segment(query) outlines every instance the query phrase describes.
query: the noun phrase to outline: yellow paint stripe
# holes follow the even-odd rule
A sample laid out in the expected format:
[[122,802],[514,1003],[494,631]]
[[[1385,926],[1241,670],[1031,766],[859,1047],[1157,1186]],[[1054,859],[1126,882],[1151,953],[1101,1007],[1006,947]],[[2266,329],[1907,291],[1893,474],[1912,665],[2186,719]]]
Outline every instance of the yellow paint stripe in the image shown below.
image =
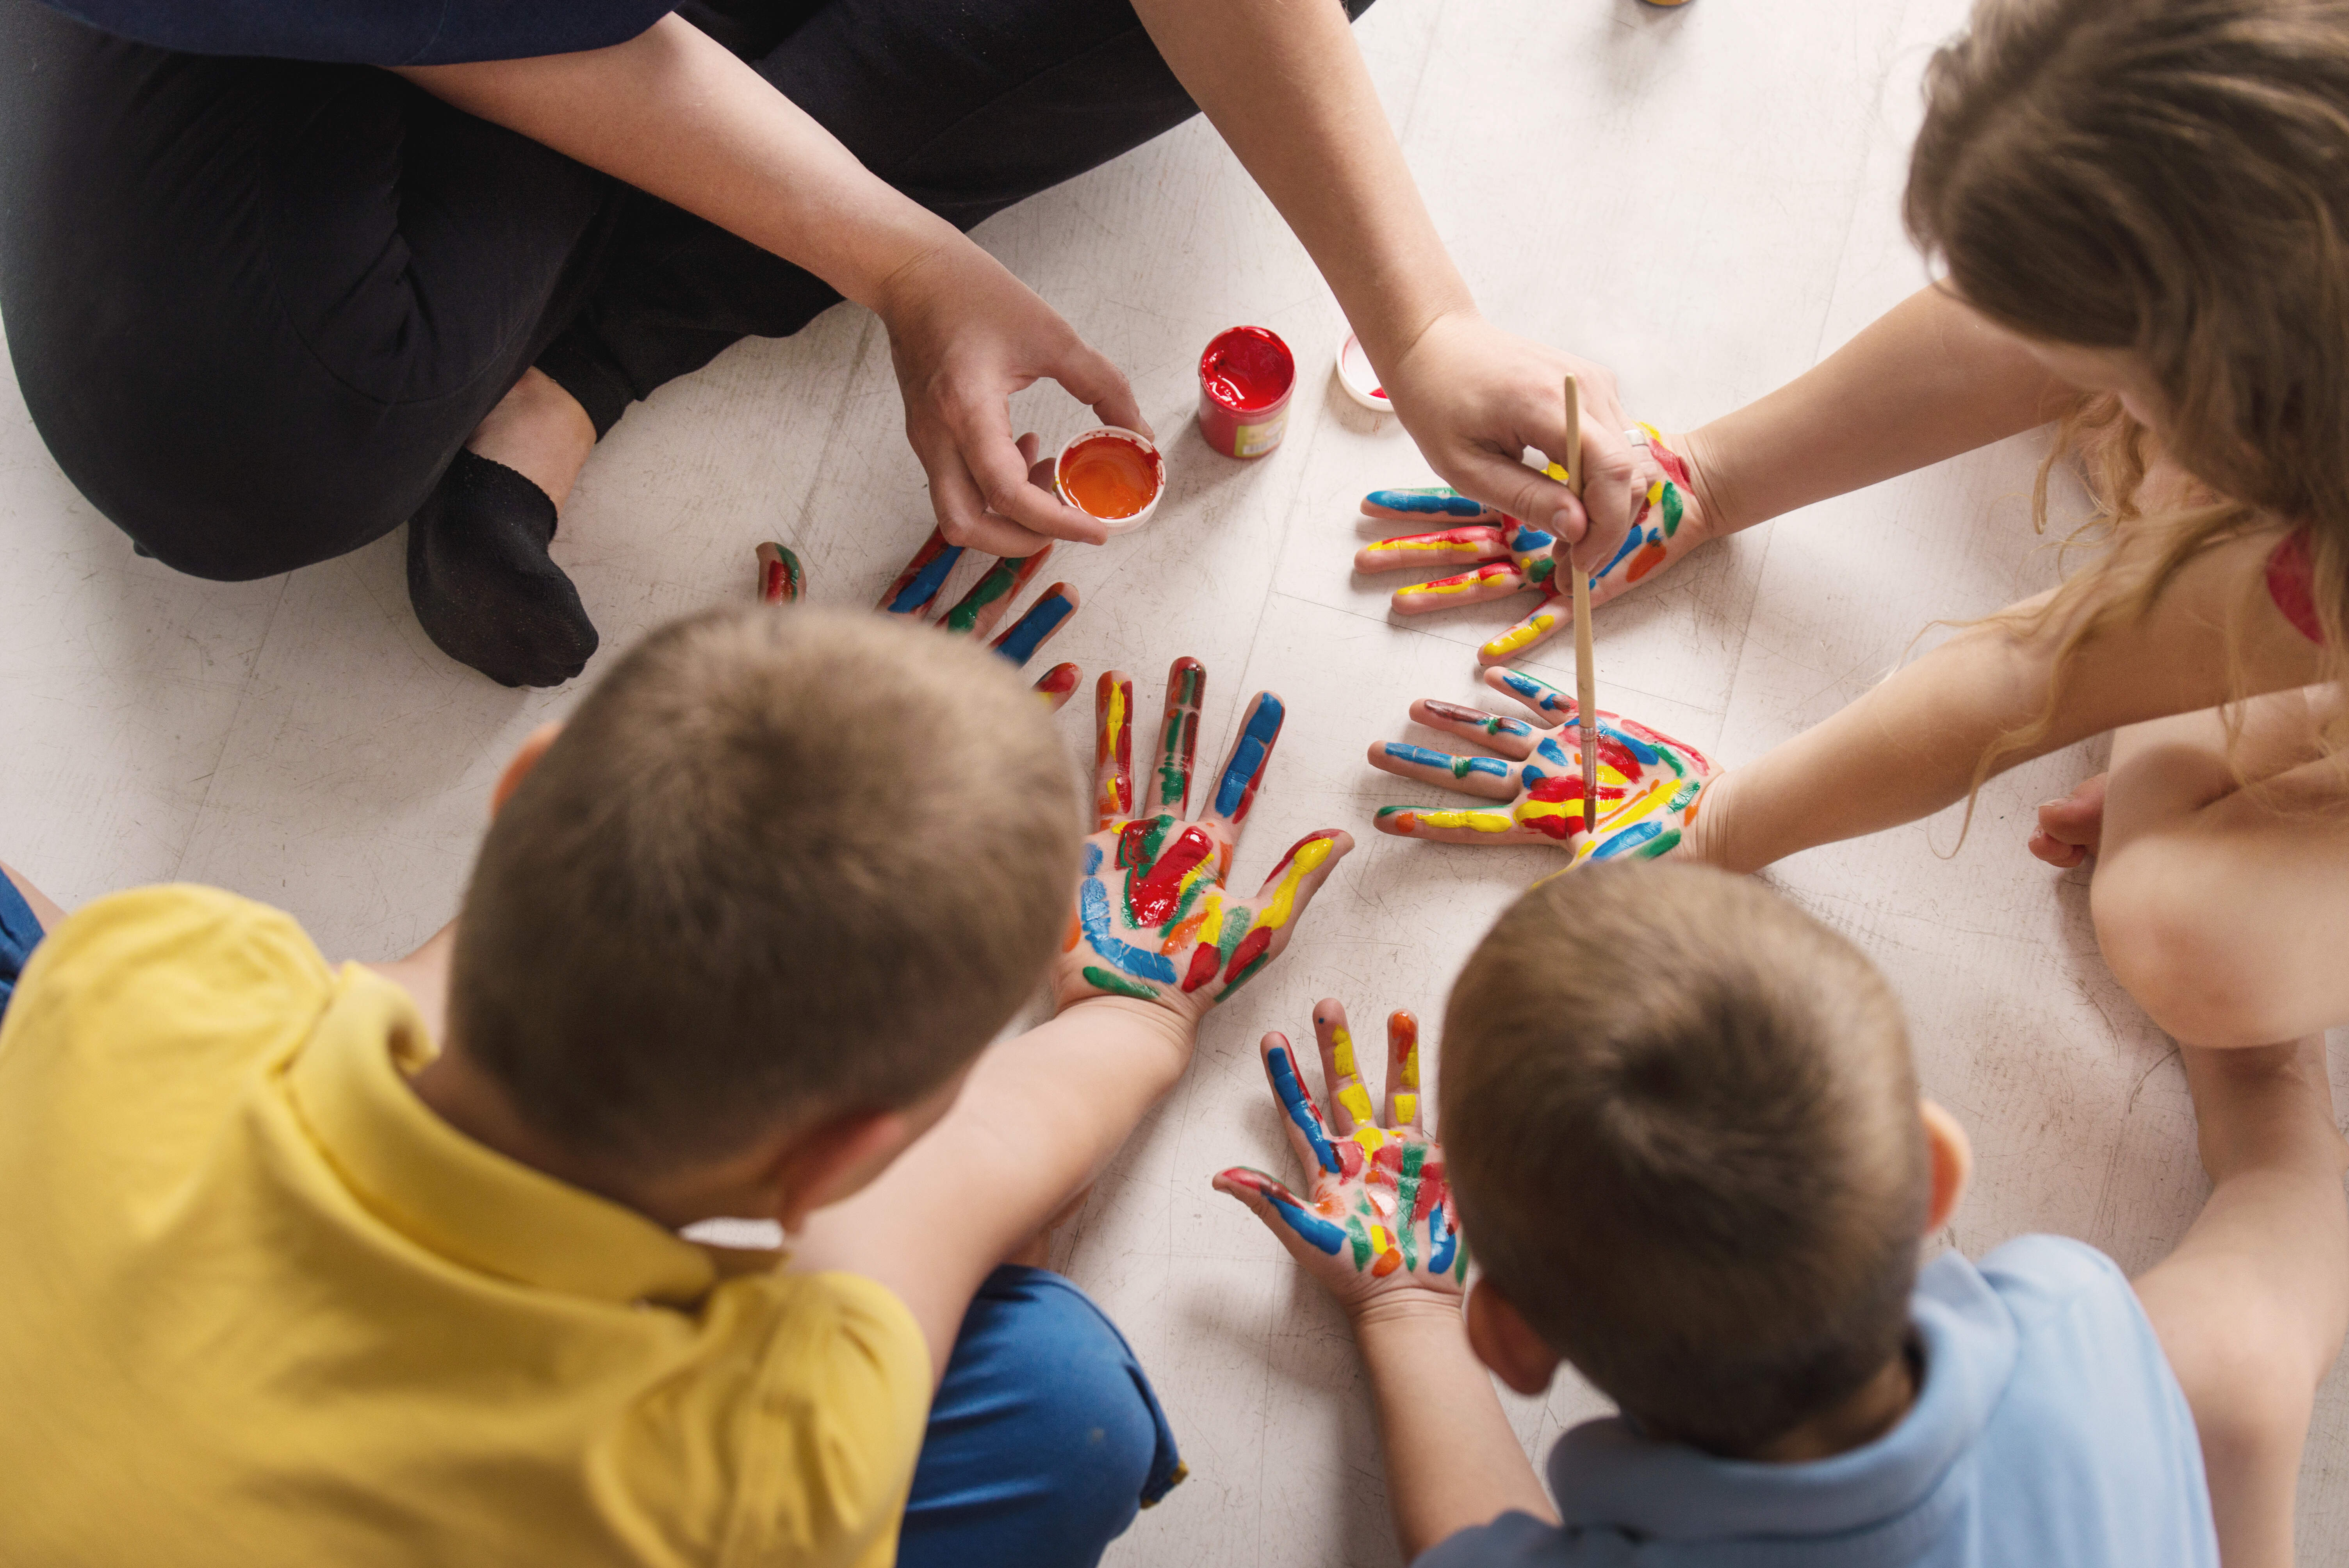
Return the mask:
[[1495,656],[1504,656],[1517,651],[1547,634],[1557,624],[1558,618],[1555,614],[1540,613],[1528,618],[1525,623],[1485,644],[1481,652]]
[[1350,1031],[1342,1026],[1334,1028],[1332,1037],[1333,1060],[1336,1071],[1343,1078],[1357,1077],[1358,1070]]
[[1517,824],[1508,813],[1496,810],[1415,810],[1413,816],[1419,825],[1437,829],[1467,829],[1481,832],[1499,833],[1512,830]]
[[1257,925],[1278,928],[1285,924],[1292,914],[1296,892],[1302,881],[1327,860],[1333,840],[1317,839],[1303,846],[1293,858],[1272,899],[1256,919]]

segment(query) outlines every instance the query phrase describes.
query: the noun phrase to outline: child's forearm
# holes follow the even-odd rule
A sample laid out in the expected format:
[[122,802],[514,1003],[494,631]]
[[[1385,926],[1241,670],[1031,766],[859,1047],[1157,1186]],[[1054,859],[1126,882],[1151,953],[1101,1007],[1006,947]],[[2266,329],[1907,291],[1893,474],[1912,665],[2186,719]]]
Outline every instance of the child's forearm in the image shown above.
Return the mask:
[[2122,620],[2076,648],[2063,665],[2060,693],[2051,686],[2068,629],[2085,608],[2034,626],[2029,619],[2053,593],[2013,606],[1997,621],[1972,626],[1905,667],[1818,726],[1714,780],[1701,798],[1689,841],[1694,855],[1733,871],[1754,871],[1796,851],[1918,820],[1963,798],[1988,748],[2048,714],[2045,731],[2000,761],[2002,769],[2124,725],[2314,682],[2322,677],[2321,653],[2261,595],[2250,616],[2243,614],[2275,540],[2272,534],[2251,534],[2207,551],[2185,566],[2144,616]]
[[957,1181],[984,1185],[989,1213],[976,1222],[1002,1233],[1003,1252],[1039,1231],[1075,1194],[1095,1178],[1143,1116],[1181,1076],[1190,1058],[1195,1026],[1153,1004],[1111,996],[1078,1002],[1050,1021],[986,1052],[976,1064],[959,1100],[925,1145],[940,1140],[939,1150],[911,1151],[954,1171]]
[[2013,336],[1998,330],[1939,287],[1927,287],[1899,304],[1810,371],[1783,387],[1686,436],[1713,531],[1725,533],[1935,462],[2033,428],[2057,415],[2069,394]]
[[1469,1347],[1457,1300],[1421,1301],[1387,1298],[1373,1302],[1355,1319],[1354,1332],[1371,1377],[1379,1419],[1390,1502],[1406,1562],[1458,1531],[1485,1523],[1513,1509],[1554,1522],[1556,1513],[1501,1408],[1489,1375]]
[[915,1315],[932,1350],[934,1373],[943,1375],[968,1302],[988,1274],[1038,1231],[1104,1165],[1147,1109],[1178,1078],[1189,1057],[1194,1026],[1154,1006],[1109,996],[1078,1003],[1051,1022],[981,1053],[957,1099],[942,1119],[859,1192],[812,1215],[793,1241],[793,1267],[863,1274],[890,1288]]

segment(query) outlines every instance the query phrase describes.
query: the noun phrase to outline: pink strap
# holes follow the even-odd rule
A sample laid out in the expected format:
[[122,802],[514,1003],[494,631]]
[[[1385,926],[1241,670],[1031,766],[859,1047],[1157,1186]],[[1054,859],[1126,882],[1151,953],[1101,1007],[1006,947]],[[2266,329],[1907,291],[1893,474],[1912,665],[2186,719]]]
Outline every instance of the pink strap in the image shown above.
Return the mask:
[[2266,569],[2266,585],[2277,607],[2294,627],[2313,642],[2323,643],[2323,630],[2314,604],[2312,560],[2305,531],[2296,531],[2282,541],[2271,555]]

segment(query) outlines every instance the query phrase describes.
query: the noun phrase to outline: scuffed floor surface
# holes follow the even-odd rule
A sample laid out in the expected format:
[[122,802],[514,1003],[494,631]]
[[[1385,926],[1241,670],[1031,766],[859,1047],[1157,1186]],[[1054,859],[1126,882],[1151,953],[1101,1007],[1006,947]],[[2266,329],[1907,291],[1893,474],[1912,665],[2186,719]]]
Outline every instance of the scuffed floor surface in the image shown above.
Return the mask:
[[[1550,857],[1388,841],[1369,830],[1373,808],[1423,795],[1361,761],[1416,696],[1477,700],[1474,646],[1505,624],[1498,606],[1395,621],[1383,579],[1350,575],[1361,492],[1428,476],[1398,423],[1349,404],[1327,372],[1344,324],[1306,257],[1210,130],[1196,123],[984,226],[978,237],[1128,371],[1171,452],[1171,493],[1145,529],[1052,562],[1085,604],[1049,656],[1133,672],[1149,715],[1170,660],[1193,653],[1210,671],[1201,749],[1219,745],[1248,692],[1281,691],[1291,715],[1235,879],[1249,887],[1298,834],[1343,825],[1361,839],[1282,961],[1211,1021],[1191,1075],[1139,1131],[1056,1249],[1059,1261],[1114,1315],[1158,1382],[1193,1476],[1112,1551],[1114,1564],[1266,1568],[1394,1563],[1367,1392],[1342,1322],[1209,1174],[1234,1161],[1288,1168],[1254,1047],[1267,1027],[1305,1033],[1313,999],[1335,993],[1366,1022],[1400,1005],[1437,1020],[1448,978],[1490,920]],[[1962,20],[1961,0],[1762,5],[1712,0],[1661,13],[1622,0],[1381,0],[1358,30],[1439,222],[1492,317],[1615,366],[1634,416],[1680,430],[1786,381],[1923,281],[1895,216],[1925,52]],[[0,397],[0,852],[70,905],[122,885],[176,878],[220,883],[293,910],[336,958],[402,953],[450,914],[498,769],[514,744],[578,694],[508,692],[448,662],[408,611],[398,534],[352,557],[269,582],[205,584],[142,560],[55,471],[8,381]],[[2086,746],[1994,780],[1959,853],[1957,815],[1791,860],[1770,881],[1865,947],[1907,998],[1928,1089],[1968,1123],[1980,1158],[1976,1189],[1948,1239],[1974,1253],[2026,1229],[2081,1235],[2141,1270],[2181,1234],[2204,1192],[2177,1053],[2109,977],[2095,949],[2083,872],[2053,873],[2023,850],[2032,806],[2102,766]],[[747,344],[629,414],[586,469],[555,546],[613,649],[673,614],[751,594],[753,544],[775,536],[802,552],[814,600],[870,604],[930,527],[882,335],[870,316],[842,307],[792,342]],[[2055,579],[2024,504],[2039,443],[2028,438],[1785,519],[1706,551],[1598,619],[1605,703],[1733,763],[1824,717],[1887,671],[1934,618],[1981,615]],[[1209,453],[1191,423],[1196,355],[1214,331],[1244,321],[1275,327],[1306,363],[1285,448],[1252,465]],[[2300,1495],[2304,1562],[2349,1561],[2349,1383],[2336,1374],[2320,1403]],[[1530,1451],[1599,1406],[1572,1380],[1512,1408]],[[1091,420],[1053,387],[1023,393],[1017,412],[1055,443]],[[1529,666],[1571,689],[1571,644],[1560,638]],[[1082,697],[1061,719],[1073,748],[1091,754]]]

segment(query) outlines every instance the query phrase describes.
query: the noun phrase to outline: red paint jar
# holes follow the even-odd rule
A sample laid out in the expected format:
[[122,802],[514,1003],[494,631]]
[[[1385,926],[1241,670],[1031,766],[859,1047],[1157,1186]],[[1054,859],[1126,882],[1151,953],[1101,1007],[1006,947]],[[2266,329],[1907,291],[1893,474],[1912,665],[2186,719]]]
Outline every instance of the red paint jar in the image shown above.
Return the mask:
[[1296,381],[1295,360],[1287,344],[1268,328],[1243,325],[1217,334],[1203,353],[1199,365],[1201,388],[1198,417],[1202,434],[1214,450],[1243,459],[1267,454],[1278,445],[1285,434],[1288,408]]

